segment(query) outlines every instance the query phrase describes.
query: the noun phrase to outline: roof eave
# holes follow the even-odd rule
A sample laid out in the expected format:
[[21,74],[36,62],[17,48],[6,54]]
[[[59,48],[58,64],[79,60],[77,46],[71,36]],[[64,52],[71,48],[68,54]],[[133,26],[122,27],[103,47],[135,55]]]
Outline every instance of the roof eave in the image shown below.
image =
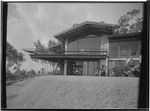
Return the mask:
[[84,22],[80,24],[78,24],[78,25],[71,28],[63,31],[59,33],[54,35],[56,39],[57,39],[62,42],[65,41],[65,38],[63,37],[69,33],[71,33],[71,31],[76,30],[81,27],[85,27],[87,24],[87,26],[91,26],[92,28],[92,25],[97,25],[97,27],[101,28],[102,27],[106,27],[106,28],[110,27],[111,29],[115,26],[111,24],[100,23],[96,22],[87,21],[85,22]]

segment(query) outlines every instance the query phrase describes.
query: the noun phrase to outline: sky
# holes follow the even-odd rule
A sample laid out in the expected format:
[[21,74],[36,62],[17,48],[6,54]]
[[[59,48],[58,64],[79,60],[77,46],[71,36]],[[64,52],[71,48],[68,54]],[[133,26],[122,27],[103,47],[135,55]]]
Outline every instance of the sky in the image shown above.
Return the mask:
[[[112,24],[116,24],[120,17],[133,9],[138,9],[141,11],[140,16],[142,16],[143,12],[143,4],[141,3],[8,3],[8,10],[7,37],[7,41],[11,44],[19,51],[24,53],[27,60],[22,64],[22,68],[28,70],[33,69],[38,70],[42,67],[46,67],[42,65],[44,64],[33,62],[29,57],[28,53],[25,52],[21,49],[30,48],[34,48],[34,42],[38,40],[40,40],[43,44],[47,45],[49,39],[50,40],[57,42],[57,41],[54,37],[54,35],[66,29],[70,28],[73,24],[77,23],[81,23],[85,21],[92,21],[99,22],[103,21],[103,22]],[[51,70],[51,68],[49,65],[49,70]]]

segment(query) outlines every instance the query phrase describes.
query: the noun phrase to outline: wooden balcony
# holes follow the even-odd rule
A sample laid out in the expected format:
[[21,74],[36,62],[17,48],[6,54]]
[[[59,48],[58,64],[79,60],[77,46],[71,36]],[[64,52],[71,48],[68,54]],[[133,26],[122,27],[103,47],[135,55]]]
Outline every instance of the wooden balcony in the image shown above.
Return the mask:
[[34,58],[46,60],[56,62],[60,60],[60,59],[65,60],[63,59],[74,60],[72,59],[79,60],[91,60],[104,59],[108,57],[108,51],[67,51],[60,53],[55,53],[48,51],[35,51],[31,53],[30,51],[30,56]]

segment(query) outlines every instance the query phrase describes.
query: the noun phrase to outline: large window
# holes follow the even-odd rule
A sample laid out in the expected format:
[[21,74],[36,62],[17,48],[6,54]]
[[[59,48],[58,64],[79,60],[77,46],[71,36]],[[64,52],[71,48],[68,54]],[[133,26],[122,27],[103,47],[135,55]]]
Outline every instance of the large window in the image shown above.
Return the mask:
[[137,56],[139,56],[140,55],[141,47],[140,41],[116,41],[114,42],[115,41],[111,42],[110,41],[109,48],[110,57],[114,58],[121,57]]
[[124,57],[129,56],[130,52],[130,44],[132,43],[128,42],[121,42],[119,43],[120,49],[119,47],[120,51],[119,50],[120,54],[120,57]]
[[110,52],[110,57],[118,57],[119,53],[119,43],[117,42],[111,42],[110,45],[110,50],[109,48]]
[[96,37],[97,38],[86,38],[77,40],[68,44],[68,51],[99,51],[100,49],[100,38]]
[[131,44],[131,55],[133,56],[135,56],[138,55],[136,56],[140,55],[141,51],[141,45],[140,41],[132,41]]

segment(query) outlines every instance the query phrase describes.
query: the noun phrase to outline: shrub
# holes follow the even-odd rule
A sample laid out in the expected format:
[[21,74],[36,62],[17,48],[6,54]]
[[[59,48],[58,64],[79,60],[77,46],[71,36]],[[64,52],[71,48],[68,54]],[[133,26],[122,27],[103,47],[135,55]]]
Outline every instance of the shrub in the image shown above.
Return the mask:
[[30,78],[37,76],[36,72],[32,69],[31,70],[27,72],[27,76]]
[[59,72],[61,71],[58,71],[54,70],[53,72],[52,70],[50,74],[53,75],[63,75]]
[[115,67],[111,70],[107,69],[110,71],[108,71],[110,76],[120,77],[124,76],[122,77],[139,77],[140,73],[140,63],[135,63],[132,58],[130,61],[124,61],[119,63],[115,65]]
[[11,80],[16,80],[17,78],[17,76],[13,74],[8,70],[6,70],[6,81]]

